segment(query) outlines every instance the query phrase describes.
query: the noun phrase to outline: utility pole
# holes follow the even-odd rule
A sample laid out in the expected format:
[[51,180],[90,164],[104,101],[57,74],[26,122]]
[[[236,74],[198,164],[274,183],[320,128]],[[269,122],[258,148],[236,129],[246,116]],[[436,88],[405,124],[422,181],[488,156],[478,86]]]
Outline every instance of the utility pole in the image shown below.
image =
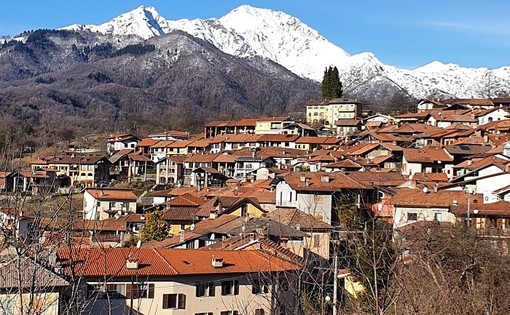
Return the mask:
[[334,285],[333,298],[333,315],[337,315],[337,304],[338,284],[338,256],[336,252],[335,251],[334,262],[334,277],[333,281]]
[[469,229],[470,225],[470,193],[468,190],[468,195],[467,202],[468,200],[467,209],[467,226]]

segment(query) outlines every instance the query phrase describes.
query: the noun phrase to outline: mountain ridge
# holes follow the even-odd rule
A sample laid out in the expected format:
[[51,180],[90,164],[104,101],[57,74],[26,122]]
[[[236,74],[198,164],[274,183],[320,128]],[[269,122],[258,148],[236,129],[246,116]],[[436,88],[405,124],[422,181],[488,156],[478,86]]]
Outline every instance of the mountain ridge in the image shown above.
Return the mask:
[[[345,86],[357,86],[356,82],[368,82],[377,77],[384,77],[394,82],[399,90],[416,98],[451,96],[462,98],[477,97],[495,97],[502,94],[508,94],[510,90],[510,67],[501,67],[496,69],[480,68],[464,68],[454,64],[445,64],[439,61],[434,61],[413,70],[403,69],[381,63],[373,53],[368,52],[352,55],[332,43],[298,19],[283,12],[243,5],[232,10],[221,18],[168,20],[158,14],[154,7],[141,6],[106,23],[96,26],[71,26],[64,29],[75,29],[97,31],[107,34],[123,36],[129,34],[138,36],[145,39],[178,29],[209,42],[228,54],[244,58],[260,56],[280,64],[300,76],[317,81],[321,80],[324,69],[331,65],[337,66]],[[126,22],[126,16],[136,18],[130,22]],[[367,75],[363,78],[357,78],[352,75]],[[488,90],[493,94],[488,96]]]

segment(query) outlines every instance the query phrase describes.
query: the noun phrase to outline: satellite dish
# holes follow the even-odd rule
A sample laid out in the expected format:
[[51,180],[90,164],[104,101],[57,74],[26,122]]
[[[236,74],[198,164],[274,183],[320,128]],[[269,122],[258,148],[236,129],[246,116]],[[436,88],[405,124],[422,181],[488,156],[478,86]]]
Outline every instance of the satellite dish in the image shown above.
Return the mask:
[[195,224],[193,224],[195,223],[191,224],[190,229],[192,232],[195,228]]
[[136,248],[140,249],[139,248],[141,247],[142,243],[141,239],[137,241]]
[[428,192],[428,188],[427,187],[423,187],[423,192],[426,194]]

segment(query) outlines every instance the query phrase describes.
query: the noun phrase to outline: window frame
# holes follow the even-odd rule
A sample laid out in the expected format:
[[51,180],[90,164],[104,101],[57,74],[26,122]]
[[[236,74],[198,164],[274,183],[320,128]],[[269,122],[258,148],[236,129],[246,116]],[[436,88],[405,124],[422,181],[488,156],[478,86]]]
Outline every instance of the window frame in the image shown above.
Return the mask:
[[181,293],[172,293],[170,294],[163,294],[163,299],[162,308],[165,309],[185,309],[186,307],[186,295]]
[[239,295],[239,281],[237,280],[229,280],[227,281],[222,281],[221,284],[221,294],[222,296],[226,296]]

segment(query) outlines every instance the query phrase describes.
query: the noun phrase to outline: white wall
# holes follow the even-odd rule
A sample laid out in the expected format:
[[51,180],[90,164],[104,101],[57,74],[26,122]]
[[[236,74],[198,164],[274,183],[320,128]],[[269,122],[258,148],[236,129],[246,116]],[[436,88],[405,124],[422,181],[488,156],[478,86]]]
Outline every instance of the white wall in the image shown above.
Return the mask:
[[[395,206],[393,220],[394,218],[393,229],[412,223],[419,221],[434,221],[455,223],[455,216],[446,209],[444,208],[415,208],[403,207]],[[417,220],[408,220],[408,213],[417,213]]]

